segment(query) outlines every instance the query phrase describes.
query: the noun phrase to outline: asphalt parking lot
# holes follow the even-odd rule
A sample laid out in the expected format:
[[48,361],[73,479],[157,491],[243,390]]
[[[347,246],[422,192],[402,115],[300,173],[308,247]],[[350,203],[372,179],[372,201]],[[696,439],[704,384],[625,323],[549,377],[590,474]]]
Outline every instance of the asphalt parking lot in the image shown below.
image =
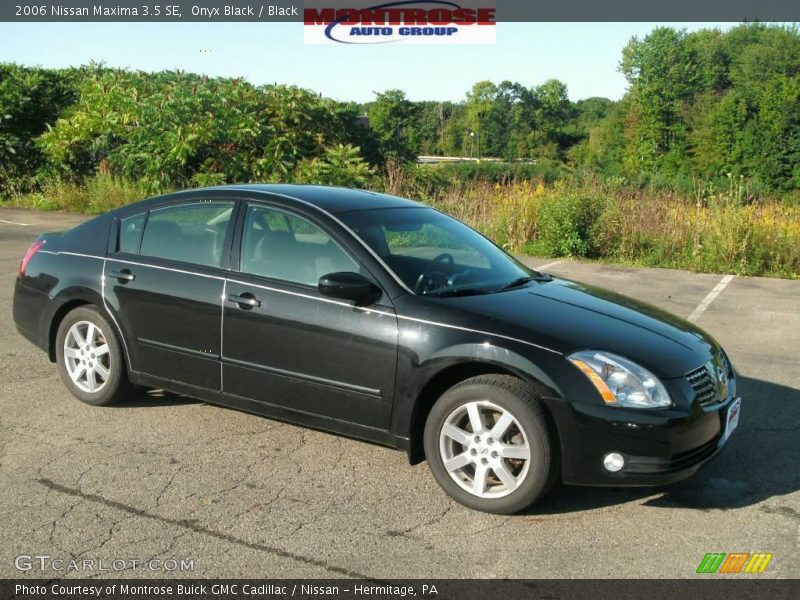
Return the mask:
[[[11,296],[18,263],[31,241],[41,232],[67,228],[82,220],[80,216],[0,208],[0,577],[104,576],[285,577],[525,577],[690,578],[706,552],[767,552],[775,554],[765,574],[745,577],[800,577],[800,285],[800,281],[738,277],[560,261],[530,258],[529,263],[556,275],[607,287],[693,319],[725,345],[739,373],[739,389],[744,400],[739,428],[723,452],[696,476],[672,487],[616,490],[561,486],[524,515],[504,517],[474,512],[452,502],[439,490],[425,464],[410,467],[403,453],[173,396],[148,393],[113,408],[91,408],[70,397],[45,355],[18,335],[11,320]],[[46,555],[58,559],[193,560],[193,572],[127,570],[120,573],[17,571],[14,560],[18,555]]]

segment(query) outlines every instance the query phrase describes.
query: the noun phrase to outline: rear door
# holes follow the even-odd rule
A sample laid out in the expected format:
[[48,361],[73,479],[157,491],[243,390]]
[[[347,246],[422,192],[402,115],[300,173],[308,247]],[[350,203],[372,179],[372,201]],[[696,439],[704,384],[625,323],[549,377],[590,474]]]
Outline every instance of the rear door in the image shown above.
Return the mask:
[[321,276],[332,272],[357,271],[374,280],[352,251],[322,222],[287,209],[255,203],[243,207],[239,272],[233,272],[226,284],[223,326],[223,389],[225,393],[312,414],[383,429],[388,427],[391,412],[396,361],[398,327],[392,303],[386,295],[368,307],[357,307],[352,302],[331,299],[319,293],[317,283]]
[[116,251],[107,258],[104,269],[104,298],[113,310],[124,334],[133,371],[215,391],[220,390],[221,305],[236,202],[227,200],[195,200],[151,209],[120,220]]

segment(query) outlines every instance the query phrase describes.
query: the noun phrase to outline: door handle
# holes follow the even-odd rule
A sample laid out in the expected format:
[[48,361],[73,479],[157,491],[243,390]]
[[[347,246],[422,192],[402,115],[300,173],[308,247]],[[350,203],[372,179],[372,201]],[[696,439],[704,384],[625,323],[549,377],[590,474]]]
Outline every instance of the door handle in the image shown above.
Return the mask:
[[136,276],[126,269],[119,271],[113,271],[108,275],[112,278],[114,278],[121,282],[129,282],[134,280]]
[[253,308],[261,306],[261,301],[255,297],[252,293],[246,292],[238,295],[234,294],[228,294],[227,301],[237,304],[242,308]]

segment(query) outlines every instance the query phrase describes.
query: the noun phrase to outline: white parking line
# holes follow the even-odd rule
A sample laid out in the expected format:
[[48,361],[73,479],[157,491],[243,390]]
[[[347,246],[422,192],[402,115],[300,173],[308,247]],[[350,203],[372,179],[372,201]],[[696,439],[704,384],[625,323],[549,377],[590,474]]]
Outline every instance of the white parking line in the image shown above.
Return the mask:
[[535,267],[535,270],[540,271],[552,267],[556,265],[565,262],[562,260],[558,260],[539,266],[540,267]]
[[4,219],[0,219],[0,223],[4,223],[9,224],[21,226],[29,226],[32,224],[23,223],[19,222],[9,221]]
[[714,300],[716,299],[729,283],[734,279],[735,275],[725,275],[720,281],[699,304],[688,318],[688,320],[693,322],[697,320]]

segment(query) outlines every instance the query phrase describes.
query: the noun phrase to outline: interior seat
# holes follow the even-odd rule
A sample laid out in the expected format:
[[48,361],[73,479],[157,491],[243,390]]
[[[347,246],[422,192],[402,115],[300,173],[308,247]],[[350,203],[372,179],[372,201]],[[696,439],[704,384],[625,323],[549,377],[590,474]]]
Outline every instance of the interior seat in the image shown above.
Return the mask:
[[151,220],[146,226],[142,238],[140,254],[147,256],[165,258],[176,258],[176,254],[182,255],[180,250],[176,253],[176,244],[180,244],[182,237],[182,233],[180,228],[175,222]]

